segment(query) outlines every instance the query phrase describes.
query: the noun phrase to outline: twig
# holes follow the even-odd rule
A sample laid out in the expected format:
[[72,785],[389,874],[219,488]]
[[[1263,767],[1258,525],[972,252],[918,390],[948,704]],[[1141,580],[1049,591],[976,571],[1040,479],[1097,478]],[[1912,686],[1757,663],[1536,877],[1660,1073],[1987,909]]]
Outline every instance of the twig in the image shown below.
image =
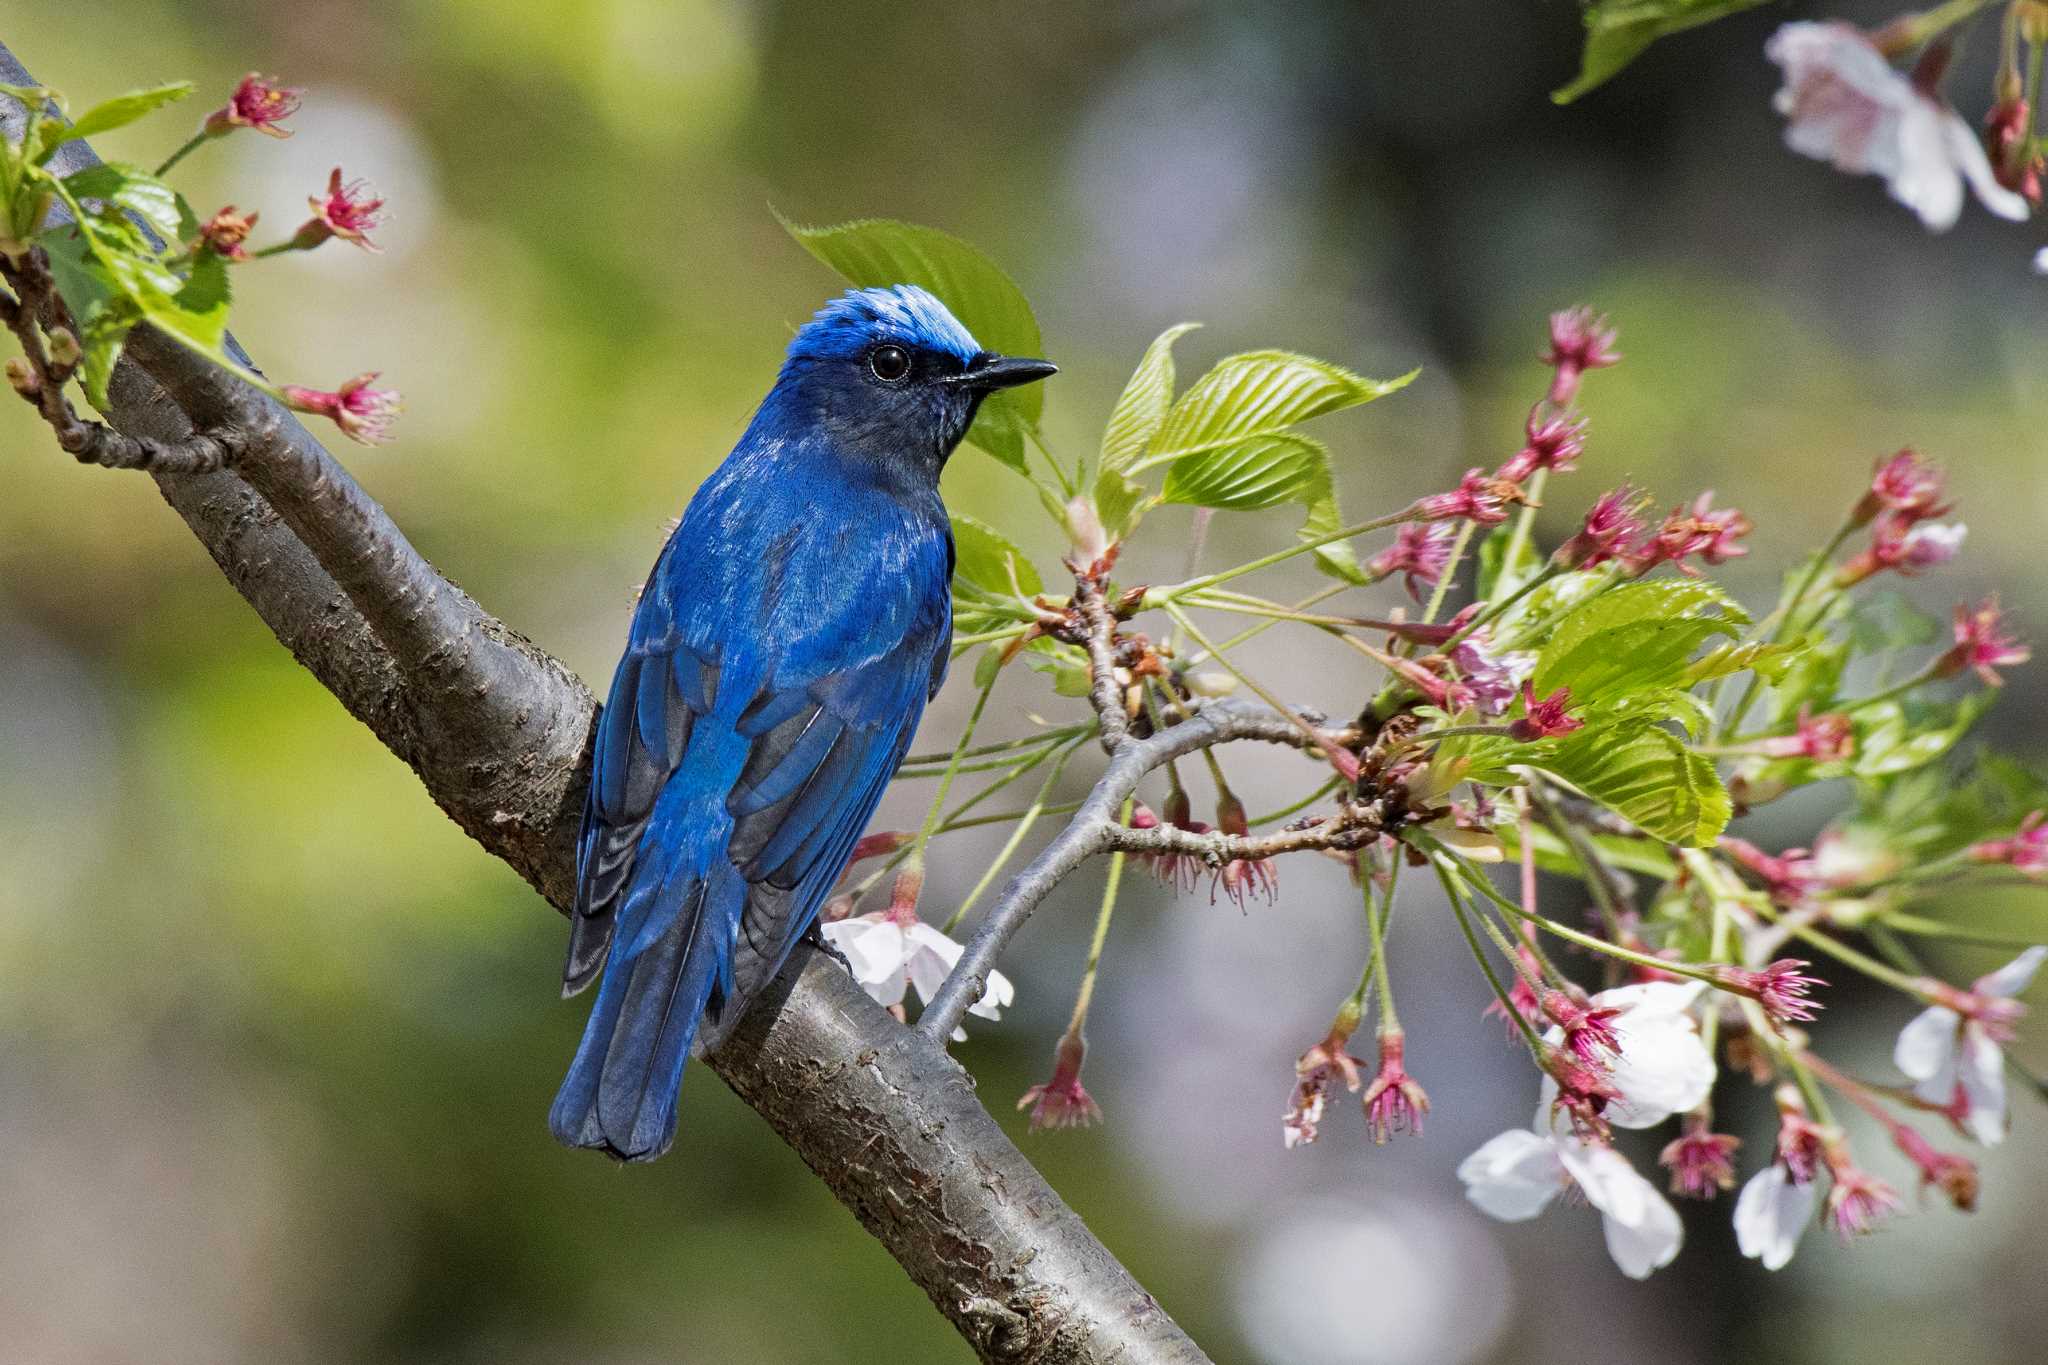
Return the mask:
[[945,982],[921,1015],[915,1030],[934,1043],[947,1039],[970,1005],[980,999],[997,958],[1026,919],[1060,881],[1090,857],[1119,845],[1121,824],[1115,815],[1145,775],[1174,759],[1232,740],[1253,740],[1304,748],[1310,743],[1292,719],[1266,708],[1231,699],[1203,705],[1193,717],[1141,739],[1127,737],[1069,824],[1008,883]]

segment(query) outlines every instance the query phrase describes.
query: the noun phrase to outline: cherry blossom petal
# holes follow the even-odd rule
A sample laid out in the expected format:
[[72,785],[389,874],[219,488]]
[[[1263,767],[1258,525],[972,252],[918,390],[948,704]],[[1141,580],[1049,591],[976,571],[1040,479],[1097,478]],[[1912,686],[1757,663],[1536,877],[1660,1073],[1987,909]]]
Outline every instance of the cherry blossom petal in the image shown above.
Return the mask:
[[1998,1145],[2005,1138],[2007,1103],[2003,1056],[2000,1046],[1979,1028],[1972,1026],[1964,1030],[1957,1075],[1966,1106],[1961,1126],[1986,1147]]
[[1623,1274],[1639,1280],[1672,1261],[1683,1243],[1683,1225],[1674,1207],[1622,1154],[1607,1146],[1587,1144],[1568,1138],[1559,1140],[1559,1157],[1592,1206],[1602,1214],[1606,1246]]
[[2025,990],[2048,955],[2048,946],[2037,945],[2027,949],[2011,962],[1978,980],[1973,987],[1978,994],[2013,997]]
[[1784,1165],[1773,1163],[1744,1184],[1734,1207],[1733,1222],[1739,1249],[1744,1256],[1758,1259],[1767,1270],[1781,1270],[1792,1257],[1803,1232],[1813,1215],[1817,1195],[1813,1183],[1793,1183]]
[[1980,204],[1995,215],[2010,221],[2024,221],[2029,215],[2029,204],[2022,195],[1999,184],[1990,163],[1983,143],[1961,116],[1951,109],[1942,109],[1941,131],[1951,160],[1960,170]]
[[1956,1083],[1955,1058],[1960,1017],[1956,1012],[1941,1006],[1932,1006],[1921,1012],[1901,1030],[1894,1048],[1894,1065],[1904,1074],[1915,1081],[1914,1094],[1933,1103],[1946,1105],[1952,1097]]
[[900,1003],[906,984],[905,972],[906,946],[902,930],[890,921],[867,918],[853,918],[822,925],[824,937],[847,958],[855,979],[870,995],[886,1006]]
[[1499,1134],[1467,1157],[1456,1170],[1471,1202],[1492,1217],[1504,1221],[1525,1221],[1538,1215],[1563,1188],[1565,1172],[1556,1143],[1538,1133],[1518,1128]]

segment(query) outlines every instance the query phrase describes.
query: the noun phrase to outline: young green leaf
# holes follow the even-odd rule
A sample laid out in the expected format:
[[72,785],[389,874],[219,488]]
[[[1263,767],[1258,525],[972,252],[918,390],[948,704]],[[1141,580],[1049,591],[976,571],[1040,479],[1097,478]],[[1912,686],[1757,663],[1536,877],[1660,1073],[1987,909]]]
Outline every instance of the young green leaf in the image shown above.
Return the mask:
[[1631,62],[1658,39],[1761,4],[1765,0],[1594,0],[1583,13],[1587,34],[1579,77],[1551,94],[1558,104],[1568,103],[1604,83]]
[[1104,468],[1097,479],[1094,488],[1094,500],[1099,519],[1111,540],[1121,540],[1130,534],[1153,501],[1145,488],[1117,470]]
[[[797,243],[859,288],[909,284],[924,288],[940,299],[984,348],[1007,355],[1036,358],[1044,352],[1038,325],[1025,296],[996,263],[962,240],[937,229],[886,219],[861,220],[827,227],[807,227],[777,217]],[[1020,472],[1025,470],[1024,432],[1038,423],[1044,403],[1043,385],[1029,384],[991,394],[984,402],[966,439]]]
[[1225,357],[1172,406],[1139,467],[1168,462],[1258,436],[1277,434],[1303,420],[1371,401],[1406,386],[1418,370],[1389,381],[1370,380],[1336,365],[1285,351],[1258,351]]
[[[1342,529],[1344,524],[1332,476],[1326,461],[1305,485],[1300,500],[1307,505],[1307,514],[1296,536],[1303,540],[1314,540]],[[1320,569],[1334,577],[1353,584],[1365,584],[1368,580],[1358,563],[1351,545],[1343,541],[1330,541],[1317,546],[1311,553]]]
[[1609,732],[1591,727],[1561,742],[1545,756],[1530,762],[1618,813],[1654,837],[1690,848],[1711,846],[1731,818],[1731,801],[1712,763],[1666,731],[1651,727],[1618,744]]
[[175,191],[142,168],[122,163],[108,162],[83,169],[64,178],[63,183],[72,195],[81,200],[98,200],[119,209],[133,213],[167,242],[180,241],[181,219],[178,196]]
[[1043,582],[1038,572],[1022,550],[1001,533],[972,517],[956,513],[951,518],[956,555],[955,578],[990,593],[1007,596],[1023,595],[1027,597],[1043,592]]
[[1962,739],[1997,698],[1996,690],[1970,692],[1955,702],[1915,703],[1884,702],[1856,710],[1857,745],[1853,768],[1858,777],[1877,778],[1918,768],[1945,755]]
[[1201,324],[1181,323],[1162,332],[1149,346],[1112,411],[1105,428],[1099,459],[1099,468],[1104,471],[1123,471],[1141,458],[1164,423],[1173,400],[1176,378],[1172,346],[1181,337]]
[[127,93],[88,108],[67,128],[52,123],[42,132],[44,146],[38,160],[45,160],[59,145],[70,140],[87,138],[126,126],[169,104],[187,97],[196,88],[192,82],[184,81]]
[[1320,473],[1324,485],[1328,483],[1328,456],[1324,446],[1308,437],[1287,433],[1261,435],[1204,450],[1177,460],[1171,467],[1161,496],[1165,502],[1233,510],[1255,510],[1298,500]]

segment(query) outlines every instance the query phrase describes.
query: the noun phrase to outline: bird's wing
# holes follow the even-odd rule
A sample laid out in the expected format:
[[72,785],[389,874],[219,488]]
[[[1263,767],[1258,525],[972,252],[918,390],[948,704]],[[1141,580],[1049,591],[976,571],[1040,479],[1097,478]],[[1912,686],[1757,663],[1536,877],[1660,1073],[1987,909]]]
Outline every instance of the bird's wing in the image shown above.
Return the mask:
[[630,959],[660,937],[679,914],[698,914],[705,864],[688,853],[724,835],[724,854],[746,885],[745,906],[731,952],[712,994],[713,1006],[735,994],[745,997],[774,973],[818,912],[912,738],[925,703],[944,679],[951,629],[949,606],[942,600],[865,622],[894,636],[883,650],[862,649],[850,660],[826,650],[809,669],[777,669],[734,715],[735,698],[721,698],[721,685],[746,684],[679,637],[638,619],[599,726],[579,858],[579,880],[564,992],[578,992],[601,972],[614,934],[622,935],[621,954]]

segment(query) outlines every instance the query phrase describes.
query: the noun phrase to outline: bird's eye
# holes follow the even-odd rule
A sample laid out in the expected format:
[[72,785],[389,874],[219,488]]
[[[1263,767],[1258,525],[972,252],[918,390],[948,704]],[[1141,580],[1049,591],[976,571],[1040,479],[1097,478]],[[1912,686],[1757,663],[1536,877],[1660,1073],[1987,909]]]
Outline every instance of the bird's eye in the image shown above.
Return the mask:
[[894,345],[883,345],[875,349],[869,354],[868,361],[871,370],[877,378],[885,382],[900,382],[910,374],[911,361],[907,352],[901,347]]

